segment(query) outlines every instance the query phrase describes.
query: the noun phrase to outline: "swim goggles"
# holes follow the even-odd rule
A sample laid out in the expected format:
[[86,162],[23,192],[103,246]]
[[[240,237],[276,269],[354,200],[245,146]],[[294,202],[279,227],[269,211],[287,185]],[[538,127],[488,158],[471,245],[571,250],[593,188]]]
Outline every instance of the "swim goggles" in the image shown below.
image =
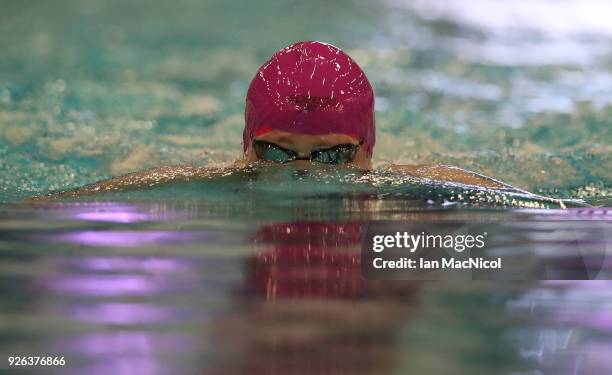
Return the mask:
[[342,144],[324,149],[318,149],[311,151],[310,156],[301,157],[294,151],[282,147],[273,143],[259,140],[253,140],[253,146],[255,153],[259,159],[279,163],[285,163],[297,160],[309,160],[327,164],[342,164],[352,161],[360,145],[350,144]]

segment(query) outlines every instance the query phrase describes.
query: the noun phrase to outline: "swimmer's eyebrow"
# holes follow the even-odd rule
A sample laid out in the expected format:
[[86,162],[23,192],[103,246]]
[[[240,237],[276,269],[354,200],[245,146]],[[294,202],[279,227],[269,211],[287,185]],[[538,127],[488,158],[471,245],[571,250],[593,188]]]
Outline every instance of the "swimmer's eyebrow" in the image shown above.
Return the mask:
[[346,139],[348,140],[342,140],[338,142],[320,142],[313,146],[312,150],[324,150],[332,148],[339,146],[350,145],[357,146],[361,144],[355,141],[351,140]]
[[253,140],[256,141],[260,141],[269,143],[279,147],[292,150],[294,146],[294,143],[292,137],[288,136],[283,136],[278,139],[271,140],[258,138],[254,138]]
[[[339,145],[352,144],[357,145],[360,143],[355,140],[348,137],[340,139],[335,139],[331,140],[327,139],[319,139],[311,144],[311,150],[319,150],[331,148]],[[296,139],[294,135],[283,135],[273,140],[266,139],[265,137],[261,138],[256,137],[254,140],[264,141],[281,147],[287,149],[291,150],[296,151],[296,147],[301,143]]]
[[361,145],[354,143],[338,143],[340,144],[326,145],[321,147],[313,148],[312,152],[313,151],[325,151],[334,149],[342,147],[350,147],[352,146],[357,147]]

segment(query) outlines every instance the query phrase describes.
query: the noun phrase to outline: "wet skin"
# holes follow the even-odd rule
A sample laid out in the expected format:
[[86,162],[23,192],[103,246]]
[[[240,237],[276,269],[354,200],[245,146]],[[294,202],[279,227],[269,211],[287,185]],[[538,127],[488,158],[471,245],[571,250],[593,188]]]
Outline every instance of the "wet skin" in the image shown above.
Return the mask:
[[[217,178],[227,173],[228,169],[237,169],[262,163],[269,164],[274,164],[274,162],[259,160],[250,144],[243,159],[236,161],[232,167],[224,168],[215,168],[192,166],[187,165],[163,167],[132,173],[102,181],[71,190],[60,192],[55,192],[32,198],[33,202],[65,198],[70,198],[103,193],[141,189],[172,183],[211,179]],[[429,165],[390,165],[382,168],[390,171],[402,173],[409,176],[437,181],[442,181],[494,189],[510,189],[517,191],[522,191],[498,180],[456,167],[437,164]],[[358,140],[347,135],[341,134],[311,135],[290,133],[277,130],[273,130],[254,139],[276,144],[286,149],[296,151],[300,157],[309,155],[311,151],[348,143],[358,145]],[[372,170],[371,158],[361,146],[356,152],[352,161],[343,165],[365,171]],[[309,160],[297,160],[289,163],[297,168],[303,169],[317,163]]]

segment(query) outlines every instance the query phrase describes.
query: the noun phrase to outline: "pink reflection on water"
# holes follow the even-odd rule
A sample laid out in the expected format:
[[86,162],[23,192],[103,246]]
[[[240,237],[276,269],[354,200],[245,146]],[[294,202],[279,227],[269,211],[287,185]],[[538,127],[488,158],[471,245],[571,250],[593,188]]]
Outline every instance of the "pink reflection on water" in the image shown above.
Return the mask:
[[145,221],[149,220],[152,216],[141,212],[117,211],[87,211],[85,212],[80,212],[74,215],[74,218],[81,220],[92,221],[102,221],[122,223],[131,223]]
[[154,231],[106,230],[102,231],[85,230],[44,236],[44,239],[54,242],[67,242],[85,246],[135,247],[140,246],[166,244],[187,244],[195,242],[208,242],[216,237],[210,232]]
[[162,354],[173,353],[184,354],[196,348],[196,341],[192,335],[175,333],[164,333],[141,331],[121,331],[117,332],[98,332],[85,334],[56,341],[53,346],[58,352],[75,353],[82,355],[93,357],[108,355],[137,356]]
[[[59,271],[37,280],[34,285],[43,289],[52,297],[44,300],[50,302],[42,313],[59,316],[68,321],[95,324],[90,331],[69,333],[60,338],[51,339],[52,350],[65,356],[68,364],[62,373],[71,374],[158,374],[181,373],[193,363],[192,354],[199,349],[197,337],[191,333],[169,332],[167,324],[191,324],[206,319],[190,302],[179,302],[163,303],[165,297],[190,290],[198,285],[198,275],[189,259],[177,257],[151,256],[113,256],[98,255],[61,258],[53,262]],[[190,360],[189,364],[168,362],[168,357]],[[192,234],[196,238],[204,238],[206,235]],[[117,331],[128,326],[131,331]],[[132,297],[138,301],[125,300],[125,297]],[[164,332],[156,332],[158,328],[164,328]],[[137,231],[128,234],[138,235]]]
[[566,281],[553,281],[543,282],[544,285],[560,287],[559,294],[555,300],[550,302],[556,306],[554,317],[555,321],[566,324],[575,325],[582,327],[587,327],[599,331],[608,332],[612,332],[612,305],[608,302],[612,296],[612,282],[608,280],[595,280],[573,281],[568,280]]
[[164,221],[180,219],[189,216],[185,211],[178,212],[164,204],[130,204],[114,202],[94,202],[90,203],[63,203],[50,205],[48,213],[52,214],[52,218],[58,218],[72,220],[94,221],[124,223],[131,223],[149,221]]
[[86,257],[84,258],[68,260],[68,264],[72,265],[84,270],[93,271],[111,271],[115,272],[136,271],[167,272],[180,272],[188,270],[192,264],[185,259],[176,258],[152,257]]
[[89,305],[78,305],[73,307],[70,312],[71,317],[77,320],[96,323],[119,325],[142,324],[165,323],[171,323],[187,316],[187,310],[171,306],[156,305],[143,303],[129,303],[109,302]]
[[510,304],[514,311],[526,313],[533,317],[565,326],[586,328],[595,330],[599,332],[612,332],[612,305],[609,301],[612,297],[612,281],[606,280],[556,280],[554,281],[544,281],[540,283],[543,287],[532,290]]
[[608,311],[590,312],[562,312],[557,319],[558,322],[586,327],[599,331],[608,332],[612,332],[612,313]]
[[602,223],[606,223],[612,220],[612,209],[605,207],[599,207],[595,208],[580,208],[558,209],[551,209],[547,210],[539,209],[525,209],[515,210],[516,213],[525,214],[533,214],[533,219],[540,220],[557,220],[561,221],[565,220],[570,221],[574,221],[578,220],[583,221],[601,221]]
[[[80,358],[79,363],[73,363],[62,370],[62,373],[71,374],[118,375],[147,374],[174,374],[183,372],[195,364],[188,359],[197,351],[202,349],[196,335],[180,333],[166,333],[135,331],[120,331],[116,332],[95,332],[53,341],[52,349],[55,353],[66,353],[67,358]],[[168,362],[168,356],[183,359],[177,363]]]
[[535,323],[518,329],[518,350],[524,358],[537,360],[542,373],[551,374],[571,373],[578,374],[610,374],[612,368],[610,336],[612,332],[612,282],[608,280],[558,280],[541,282],[541,287],[526,291],[523,295],[510,303],[510,312],[518,318],[528,318]]
[[78,375],[84,374],[93,375],[124,375],[145,374],[149,375],[162,374],[173,374],[172,368],[160,358],[154,358],[150,356],[117,356],[108,358],[99,358],[94,362],[89,364],[85,367],[70,368],[63,370],[62,374],[71,375],[73,374]]
[[51,279],[46,284],[47,288],[57,293],[64,294],[73,294],[91,296],[117,296],[140,295],[150,295],[154,293],[159,293],[167,289],[158,279],[143,275],[73,275]]
[[38,280],[37,285],[42,288],[60,294],[70,294],[86,296],[115,296],[148,295],[170,292],[189,290],[195,286],[198,279],[197,274],[193,272],[193,262],[187,259],[178,257],[138,257],[134,256],[122,257],[117,256],[111,257],[98,256],[94,257],[76,257],[63,260],[56,265],[67,271],[45,279]]

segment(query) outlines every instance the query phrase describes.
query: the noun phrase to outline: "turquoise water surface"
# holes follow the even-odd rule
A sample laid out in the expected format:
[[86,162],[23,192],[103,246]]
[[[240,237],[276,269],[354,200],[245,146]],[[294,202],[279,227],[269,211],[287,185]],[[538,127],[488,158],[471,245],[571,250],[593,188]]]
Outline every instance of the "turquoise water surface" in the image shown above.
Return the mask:
[[[404,163],[445,162],[482,172],[523,188],[561,195],[610,195],[612,73],[609,67],[610,30],[576,19],[565,31],[528,17],[516,26],[491,26],[484,8],[481,16],[454,12],[443,18],[423,4],[397,1],[379,2],[242,3],[181,1],[175,3],[126,1],[119,4],[98,1],[38,3],[4,2],[0,16],[0,156],[0,180],[4,203],[45,191],[82,185],[102,178],[154,166],[184,163],[207,165],[225,164],[239,157],[246,87],[258,67],[276,50],[297,40],[323,40],[339,46],[351,54],[367,73],[376,93],[378,141],[374,159],[378,163]],[[559,7],[561,20],[573,19],[571,6]],[[524,17],[536,11],[517,6],[508,10]]]
[[[67,365],[44,372],[103,374],[219,373],[336,374],[603,374],[612,372],[612,285],[607,281],[481,282],[366,281],[360,276],[360,242],[370,223],[399,220],[407,225],[476,227],[492,232],[491,250],[523,255],[527,266],[547,258],[564,265],[567,249],[580,248],[587,262],[600,257],[603,271],[612,268],[605,255],[611,249],[612,125],[612,30],[606,17],[608,6],[599,1],[540,1],[516,4],[481,0],[288,2],[180,1],[79,1],[27,2],[7,0],[0,7],[0,369],[8,369],[8,355],[57,355],[66,357]],[[349,170],[263,168],[229,174],[223,178],[47,203],[27,203],[24,199],[54,190],[73,188],[117,175],[163,165],[227,166],[240,157],[245,93],[254,72],[273,52],[297,40],[323,40],[345,49],[366,71],[376,94],[377,138],[374,165],[443,162],[483,173],[546,197],[580,199],[592,206],[563,209],[554,201],[532,196],[513,196],[538,205],[495,203],[505,195],[424,181],[378,171],[365,175]]]

